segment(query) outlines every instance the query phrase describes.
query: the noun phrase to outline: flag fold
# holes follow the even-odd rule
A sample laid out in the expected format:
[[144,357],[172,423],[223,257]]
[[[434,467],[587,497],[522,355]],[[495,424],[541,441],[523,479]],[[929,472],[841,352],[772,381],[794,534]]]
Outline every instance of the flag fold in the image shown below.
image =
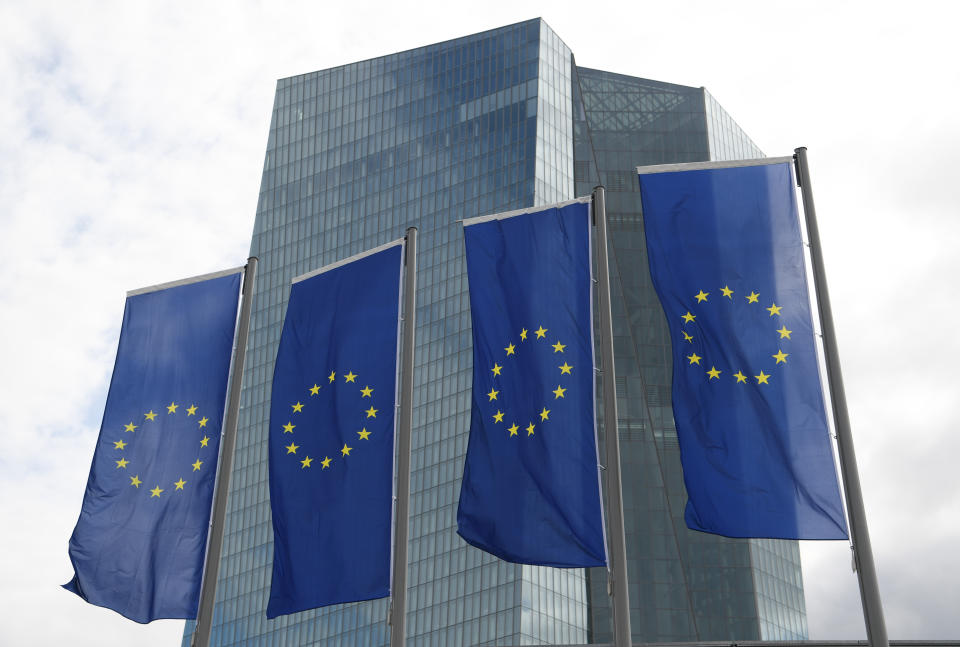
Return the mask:
[[323,270],[292,285],[274,371],[269,428],[270,491],[274,534],[274,555],[271,590],[267,610],[268,618],[333,604],[387,597],[390,592],[394,457],[394,434],[402,240],[380,250]]
[[92,604],[109,608],[141,624],[163,618],[196,618],[236,319],[241,271],[228,274],[127,296],[117,355],[99,435],[77,525],[69,542],[69,554],[76,575],[64,587]]
[[639,178],[650,268],[671,334],[673,362],[672,401],[688,498],[685,515],[689,528],[727,536],[808,539],[839,539],[847,536],[824,406],[791,163],[781,161],[755,165],[644,173],[641,167]]
[[579,201],[535,212],[465,223],[464,232],[472,317],[474,365],[471,426],[457,517],[459,534],[472,545],[510,562],[566,567],[600,566],[606,563],[596,447],[591,300],[590,204]]

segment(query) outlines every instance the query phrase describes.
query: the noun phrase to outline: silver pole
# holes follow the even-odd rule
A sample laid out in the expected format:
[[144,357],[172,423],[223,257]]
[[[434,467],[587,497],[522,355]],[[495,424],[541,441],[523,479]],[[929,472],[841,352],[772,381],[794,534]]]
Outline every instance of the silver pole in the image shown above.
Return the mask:
[[856,567],[868,640],[872,647],[885,647],[889,645],[862,495],[849,418],[835,332],[813,199],[805,146],[795,149],[795,158],[811,252],[814,275],[814,284],[824,345],[827,375],[838,442],[838,448]]
[[614,647],[630,647],[632,643],[628,586],[624,515],[623,511],[618,429],[610,289],[609,266],[607,243],[607,222],[605,210],[605,190],[603,186],[596,186],[593,192],[593,205],[597,231],[597,259],[602,367],[602,374],[607,493],[608,497],[607,514],[607,531],[609,539],[609,576],[612,580],[612,591],[614,638]]
[[196,624],[191,643],[194,647],[209,647],[211,634],[213,611],[224,531],[227,501],[236,441],[240,396],[252,305],[252,300],[258,259],[250,256],[245,270],[242,294],[242,300],[228,402],[225,419],[217,481],[213,504],[207,554],[201,589],[201,595]]
[[399,417],[397,445],[397,493],[390,617],[391,633],[390,647],[404,647],[406,629],[406,588],[411,448],[414,358],[416,315],[417,228],[411,227],[406,231],[405,262],[404,311]]

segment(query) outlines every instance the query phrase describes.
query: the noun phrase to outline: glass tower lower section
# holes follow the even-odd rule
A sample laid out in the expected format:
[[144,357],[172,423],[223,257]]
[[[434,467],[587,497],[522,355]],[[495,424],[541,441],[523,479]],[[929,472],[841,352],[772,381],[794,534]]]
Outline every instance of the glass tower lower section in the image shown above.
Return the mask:
[[[539,19],[391,55],[278,81],[250,253],[260,259],[213,625],[213,645],[387,645],[389,600],[341,605],[266,620],[272,557],[267,454],[270,394],[274,362],[291,278],[400,237],[411,224],[420,228],[408,582],[408,645],[417,646],[568,644],[610,640],[609,607],[603,570],[557,569],[507,564],[466,545],[456,534],[456,508],[468,432],[472,365],[471,330],[460,219],[565,200],[588,193],[599,180],[606,183],[612,245],[614,324],[634,640],[717,640],[804,636],[806,632],[798,551],[794,542],[735,541],[688,532],[682,525],[684,493],[670,407],[668,338],[647,270],[634,166],[761,154],[706,91],[577,68],[569,48]],[[182,645],[188,646],[194,623],[188,621]]]

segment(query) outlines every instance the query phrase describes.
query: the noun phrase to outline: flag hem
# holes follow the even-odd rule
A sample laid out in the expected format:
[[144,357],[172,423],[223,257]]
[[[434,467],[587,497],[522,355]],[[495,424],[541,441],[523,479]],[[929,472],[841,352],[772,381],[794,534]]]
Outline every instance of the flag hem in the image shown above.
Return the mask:
[[[588,260],[590,271],[588,291],[589,295],[591,370],[593,374],[592,384],[594,452],[598,485],[598,493],[604,553],[602,566],[606,567],[609,572],[610,552],[610,547],[606,521],[607,517],[603,495],[603,474],[605,467],[601,462],[599,451],[599,431],[597,409],[597,382],[596,337],[593,324],[594,318],[594,298],[599,296],[596,293],[597,277],[593,275],[594,262],[593,235],[594,210],[593,197],[591,194],[587,212],[588,219],[587,226],[588,252]],[[618,433],[618,422],[613,432]]]
[[697,162],[641,166],[636,166],[637,175],[698,170],[707,170],[781,164],[786,162],[793,163],[793,156],[783,156],[740,160]]
[[406,237],[399,239],[401,244],[400,265],[398,273],[398,296],[396,334],[396,350],[394,364],[395,385],[393,409],[394,413],[393,420],[392,461],[393,477],[391,481],[391,495],[392,499],[390,529],[390,556],[389,563],[390,575],[387,588],[387,596],[392,600],[394,585],[393,578],[395,565],[398,495],[397,491],[398,469],[399,458],[397,448],[397,434],[399,422],[399,412],[402,383],[401,350],[403,328],[406,324],[407,313],[403,312],[403,308],[405,300],[405,286],[406,272],[410,271],[410,267],[407,262],[408,247]]
[[337,268],[388,249],[394,246],[403,245],[405,240],[403,237],[359,253],[295,277],[291,279],[290,283],[292,285]]
[[131,290],[126,293],[127,298],[140,295],[172,288],[231,275],[239,273],[244,273],[246,266],[241,266],[233,268],[227,269],[168,282]]
[[459,220],[465,227],[495,220],[501,220],[521,215],[540,212],[556,208],[562,208],[575,203],[585,203],[590,204],[592,200],[592,196],[583,196],[560,202],[515,210]]

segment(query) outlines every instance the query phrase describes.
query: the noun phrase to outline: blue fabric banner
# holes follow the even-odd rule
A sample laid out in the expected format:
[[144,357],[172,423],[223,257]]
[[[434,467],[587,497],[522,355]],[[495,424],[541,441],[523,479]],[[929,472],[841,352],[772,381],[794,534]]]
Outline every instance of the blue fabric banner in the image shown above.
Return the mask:
[[293,284],[282,331],[274,373],[269,432],[270,487],[274,540],[272,585],[267,610],[268,618],[333,604],[385,597],[390,595],[395,407],[402,244],[398,243]]
[[789,162],[751,166],[639,174],[651,274],[671,332],[673,360],[673,406],[688,498],[685,516],[689,528],[727,536],[808,539],[839,539],[847,537],[820,381],[793,178]]
[[590,211],[588,203],[576,203],[464,226],[473,333],[474,367],[471,428],[458,510],[458,532],[468,543],[510,562],[565,567],[601,566],[606,562],[596,446],[591,301]]
[[76,575],[64,587],[92,604],[108,608],[142,624],[160,618],[196,618],[219,447],[241,277],[240,272],[132,296],[127,298],[113,376],[78,522],[69,543],[69,554]]

